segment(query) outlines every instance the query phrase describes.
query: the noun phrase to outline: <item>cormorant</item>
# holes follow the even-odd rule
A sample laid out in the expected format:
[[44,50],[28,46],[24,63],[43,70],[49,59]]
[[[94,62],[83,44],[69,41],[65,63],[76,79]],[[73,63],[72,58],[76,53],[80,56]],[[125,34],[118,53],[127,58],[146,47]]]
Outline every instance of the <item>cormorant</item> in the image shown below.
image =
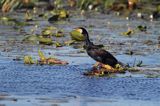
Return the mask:
[[115,65],[119,63],[118,61],[112,54],[96,45],[92,44],[94,43],[90,41],[88,33],[86,29],[82,27],[79,27],[75,29],[82,34],[83,36],[84,34],[85,40],[85,48],[87,52],[88,55],[95,60],[100,63],[103,63],[101,64],[112,66],[110,67],[114,68],[117,66]]

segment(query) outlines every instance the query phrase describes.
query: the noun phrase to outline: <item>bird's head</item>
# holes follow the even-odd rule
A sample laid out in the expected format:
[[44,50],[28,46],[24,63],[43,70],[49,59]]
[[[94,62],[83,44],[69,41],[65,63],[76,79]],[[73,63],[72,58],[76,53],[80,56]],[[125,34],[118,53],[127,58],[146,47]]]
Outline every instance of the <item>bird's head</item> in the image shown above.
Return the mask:
[[82,27],[79,27],[74,29],[83,35],[83,36],[89,38],[88,33],[86,29]]
[[[85,40],[85,46],[89,47],[87,46],[90,46],[92,44],[89,39],[89,37],[88,33],[86,29],[82,27],[77,27],[79,28],[75,28],[75,30],[84,36]],[[85,47],[85,48],[86,48],[87,47]]]

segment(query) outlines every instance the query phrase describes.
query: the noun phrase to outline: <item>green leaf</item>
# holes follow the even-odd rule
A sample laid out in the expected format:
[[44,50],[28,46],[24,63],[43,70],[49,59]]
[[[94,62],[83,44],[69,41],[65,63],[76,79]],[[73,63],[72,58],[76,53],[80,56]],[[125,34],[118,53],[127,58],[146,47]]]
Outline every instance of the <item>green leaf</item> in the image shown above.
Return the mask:
[[79,32],[75,30],[71,31],[70,33],[72,40],[80,41],[84,41],[84,37],[83,34],[82,34]]
[[41,36],[40,36],[38,40],[40,44],[51,45],[53,44],[53,42],[51,38],[45,38]]

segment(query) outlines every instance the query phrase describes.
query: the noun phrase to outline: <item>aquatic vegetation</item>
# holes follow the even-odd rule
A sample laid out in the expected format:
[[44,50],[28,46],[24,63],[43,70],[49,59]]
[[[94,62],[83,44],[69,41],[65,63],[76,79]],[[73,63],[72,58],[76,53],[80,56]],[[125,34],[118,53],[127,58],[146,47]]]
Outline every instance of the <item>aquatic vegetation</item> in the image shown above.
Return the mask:
[[40,61],[45,61],[47,59],[42,51],[38,50],[38,54],[40,59]]
[[30,35],[26,37],[21,41],[26,42],[37,43],[39,38],[38,35]]
[[141,25],[137,26],[137,29],[142,32],[146,32],[147,30],[147,26],[144,26]]
[[71,7],[75,7],[77,3],[76,0],[68,0],[68,5]]
[[59,59],[55,58],[48,57],[50,58],[45,57],[45,56],[42,51],[39,50],[38,52],[40,59],[38,62],[40,64],[46,65],[44,64],[51,65],[56,65],[54,64],[65,65],[69,63],[67,61],[63,61]]
[[48,26],[43,29],[42,30],[41,35],[44,37],[50,37],[54,35],[57,31],[58,29],[56,27],[50,26]]
[[59,0],[54,0],[54,2],[53,3],[56,8],[63,8],[64,7],[64,3],[63,2],[65,1]]
[[34,62],[31,56],[24,56],[24,64],[33,64],[46,65],[65,65],[69,63],[67,61],[63,61],[59,59],[51,57],[47,58],[49,57],[46,57],[42,51],[38,50],[39,60],[35,60]]
[[[103,10],[104,12],[105,9],[112,8],[114,4],[114,3],[118,2],[115,0],[78,0],[77,2],[77,6],[82,10],[95,10],[98,11],[96,10],[101,11]],[[120,5],[120,2],[119,3]]]
[[102,65],[99,67],[100,66],[96,66],[94,65],[91,70],[84,73],[84,75],[89,76],[99,76],[100,77],[109,75],[113,73],[125,73],[126,70],[127,72],[127,67],[123,67],[119,64],[117,64],[115,68],[112,67],[108,65]]
[[[66,35],[67,41],[62,41],[66,38],[55,38],[58,37],[64,37],[66,31],[63,30],[58,28],[59,22],[56,21],[65,22],[67,23],[64,24],[70,25],[69,21],[66,21],[69,17],[74,15],[75,13],[78,17],[79,16],[79,12],[84,11],[90,14],[86,14],[86,18],[89,18],[93,16],[92,12],[94,11],[98,11],[98,12],[94,12],[99,14],[99,12],[107,13],[113,13],[113,17],[115,15],[114,11],[116,11],[117,15],[123,15],[132,19],[132,13],[134,14],[134,10],[136,15],[137,11],[139,13],[146,13],[151,14],[152,18],[155,17],[155,14],[159,14],[159,5],[151,4],[151,7],[142,7],[145,6],[146,1],[144,0],[139,1],[137,0],[104,0],[68,0],[69,5],[64,3],[67,3],[67,2],[63,2],[63,0],[54,0],[54,2],[52,2],[54,5],[53,9],[48,11],[45,6],[40,7],[35,5],[35,7],[34,8],[30,8],[30,10],[26,9],[22,10],[22,14],[24,17],[19,16],[22,19],[17,19],[13,17],[11,17],[7,14],[4,14],[0,19],[2,23],[6,23],[9,25],[13,24],[14,26],[25,26],[28,24],[33,25],[33,26],[38,24],[38,28],[44,28],[39,30],[34,31],[34,27],[31,32],[31,33],[26,31],[28,31],[28,26],[24,28],[25,27],[22,27],[23,31],[22,30],[22,34],[27,36],[22,41],[22,43],[27,43],[29,42],[37,44],[41,44],[41,46],[48,47],[43,45],[50,45],[58,47],[67,46],[73,45],[71,46],[74,48],[82,48],[81,42],[78,41],[84,41],[84,36],[76,30],[71,30],[70,35],[72,40],[68,40],[68,38]],[[39,1],[37,0],[22,0],[23,2],[12,0],[2,0],[2,1],[4,5],[4,10],[2,11],[6,12],[13,9],[12,8],[11,3],[12,5],[14,3],[13,8],[15,8],[25,4],[24,2],[28,3],[32,1],[37,2]],[[136,33],[145,32],[149,30],[148,26],[141,24],[143,25],[139,25],[134,28],[121,33],[121,35],[125,36],[130,37]],[[101,69],[98,71],[93,69],[92,71],[99,74],[102,75],[106,73],[113,73],[122,72],[119,70],[124,70],[119,67],[111,68],[110,68],[106,65],[102,65]],[[43,55],[40,55],[40,61],[38,61],[42,64],[56,64],[56,62],[61,62],[57,59],[58,60],[51,58],[47,58]],[[30,64],[34,63],[31,57],[28,56],[24,57],[26,63]],[[47,22],[47,27],[43,26],[43,21],[44,22],[46,26],[46,20],[47,18],[49,22],[56,22],[52,25],[55,25],[56,27],[52,26]],[[140,61],[139,62],[135,64],[135,66],[142,67],[144,62]],[[151,41],[143,42],[143,44],[152,45],[153,41],[149,40]],[[98,27],[98,25],[85,25],[90,27],[91,28]],[[134,55],[133,51],[129,51],[125,54],[131,55]],[[104,47],[103,46],[103,45],[93,45],[98,48]],[[49,5],[49,1],[44,1],[45,3]],[[75,8],[69,8],[67,7],[68,5]],[[43,12],[38,12],[42,8]],[[41,59],[41,56],[46,58],[45,59]],[[38,23],[39,19],[42,23]],[[16,1],[19,4],[14,4]],[[123,14],[127,13],[128,12],[127,16]],[[36,17],[38,17],[38,21],[37,22]],[[135,4],[137,8],[134,8]],[[132,10],[129,10],[129,8],[132,8]],[[149,12],[147,10],[151,8]],[[148,4],[150,2],[147,0]],[[11,2],[9,4],[9,1],[13,1]],[[83,47],[86,49],[86,46]],[[134,19],[134,15],[133,15],[133,19]],[[72,19],[71,17],[71,21],[72,23]],[[145,14],[143,17],[146,16]],[[145,4],[140,4],[143,3]],[[71,10],[74,9],[76,10]],[[30,21],[32,22],[27,22]]]
[[54,42],[55,46],[58,47],[62,47],[63,45],[59,42]]
[[2,4],[2,12],[7,12],[11,11],[15,8],[23,6],[33,6],[35,2],[38,2],[40,0],[1,0],[0,3],[1,6]]
[[120,35],[127,36],[131,36],[134,32],[134,30],[129,30],[125,32],[120,33],[122,34]]
[[19,27],[28,25],[26,22],[20,21],[17,19],[7,16],[4,16],[0,17],[0,23],[6,25],[10,25],[15,27]]
[[[41,32],[41,34],[35,34],[29,35],[22,40],[22,41],[29,42],[37,44],[37,43],[45,45],[50,45],[55,44],[56,47],[61,47],[62,45],[56,41],[53,40],[53,36],[56,37],[64,37],[64,34],[62,29],[59,29],[55,27],[51,26],[46,26],[48,27],[43,28]],[[33,34],[35,30],[31,29],[33,30],[33,32],[31,31]]]
[[[93,65],[93,68],[92,66],[91,70],[84,72],[84,75],[88,76],[92,76],[103,77],[116,74],[120,73],[124,74],[122,73],[126,73],[126,71],[134,73],[134,72],[138,73],[136,72],[140,73],[141,71],[148,70],[153,70],[157,71],[158,70],[157,68],[153,69],[154,68],[146,68],[141,66],[144,66],[142,61],[139,61],[137,64],[131,67],[127,65],[123,66],[119,64],[117,64],[115,68],[112,67],[108,65],[101,65],[100,67],[98,66]],[[150,77],[150,75],[147,75],[147,77]],[[157,75],[156,76],[157,78]]]
[[52,45],[53,43],[53,42],[52,38],[48,38],[41,36],[40,37],[39,35],[38,40],[40,44],[48,45]]
[[73,30],[70,32],[70,35],[72,39],[73,40],[80,41],[84,41],[84,37],[79,31]]
[[53,44],[53,42],[52,38],[43,37],[42,35],[30,35],[26,37],[21,41],[28,42],[30,42],[35,44],[40,43],[38,44],[51,45]]
[[31,56],[24,56],[24,64],[34,64],[34,62]]
[[25,15],[24,19],[25,17],[25,21],[33,21],[33,19],[32,15],[29,10],[27,11],[26,11]]
[[58,37],[64,37],[64,34],[62,30],[58,30],[53,36]]
[[49,27],[44,27],[46,28],[42,29],[41,35],[46,38],[47,36],[47,38],[51,38],[52,36],[59,37],[64,37],[64,34],[62,29],[58,29],[58,28],[51,26],[47,26]]
[[136,65],[138,67],[142,67],[143,65],[143,61],[139,61]]
[[48,21],[51,22],[58,21],[59,20],[63,20],[69,18],[69,12],[67,10],[63,9],[58,9],[60,10],[54,10],[50,12],[52,15],[53,16],[49,18]]
[[75,43],[77,41],[73,40],[68,40],[70,41],[65,41],[64,44],[68,46],[69,46]]

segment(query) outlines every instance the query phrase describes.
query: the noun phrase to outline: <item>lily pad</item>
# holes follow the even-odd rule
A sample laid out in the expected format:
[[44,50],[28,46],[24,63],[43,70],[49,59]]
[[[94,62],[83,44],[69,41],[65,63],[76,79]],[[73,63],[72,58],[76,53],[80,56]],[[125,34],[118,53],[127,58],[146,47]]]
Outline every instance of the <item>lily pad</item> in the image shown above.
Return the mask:
[[83,34],[82,34],[79,32],[75,30],[71,31],[70,33],[72,40],[80,41],[84,41],[85,38],[84,38]]
[[44,28],[41,33],[43,37],[50,37],[54,35],[55,35],[56,31],[57,33],[57,28],[52,26],[47,26],[49,27]]
[[75,43],[77,41],[73,40],[68,40],[70,41],[65,41],[64,44],[68,46],[69,46]]
[[60,10],[59,13],[59,18],[63,19],[64,18],[68,18],[69,16],[69,12],[65,10]]
[[51,45],[53,44],[53,42],[51,38],[45,38],[41,36],[40,36],[38,40],[40,44]]
[[58,30],[56,34],[54,34],[54,36],[59,37],[63,37],[64,35],[63,31],[59,30],[59,32]]
[[26,37],[23,39],[23,41],[28,42],[37,43],[38,39],[39,39],[38,35],[30,35]]
[[41,33],[43,37],[49,37],[53,35],[53,34],[52,30],[48,29],[44,29]]
[[69,12],[63,9],[59,9],[61,10],[55,10],[51,11],[52,17],[49,18],[48,21],[51,22],[57,21],[63,19],[65,19],[69,17]]

